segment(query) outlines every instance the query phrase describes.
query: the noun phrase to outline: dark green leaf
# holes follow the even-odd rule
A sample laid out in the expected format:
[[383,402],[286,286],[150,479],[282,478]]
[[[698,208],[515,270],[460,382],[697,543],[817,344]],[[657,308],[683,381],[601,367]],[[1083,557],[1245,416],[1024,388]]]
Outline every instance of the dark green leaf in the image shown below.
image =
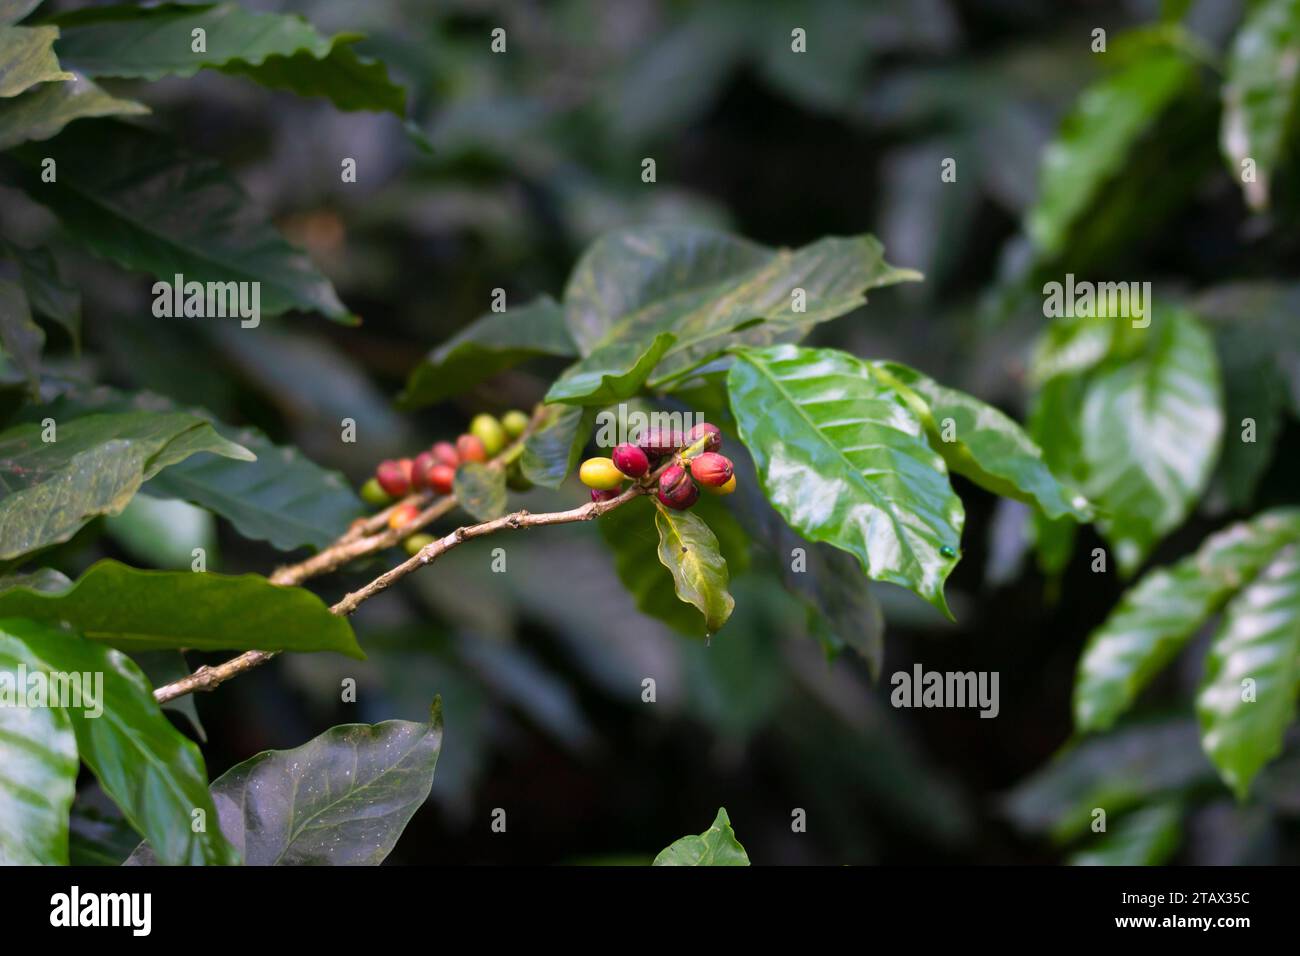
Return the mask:
[[[103,713],[92,717],[95,708],[65,707],[76,735],[78,752],[97,777],[106,794],[120,807],[132,826],[158,850],[159,858],[167,864],[235,864],[239,857],[217,827],[217,811],[208,792],[206,770],[198,747],[178,732],[163,715],[152,695],[150,685],[135,664],[121,653],[75,635],[50,630],[46,625],[9,621],[8,632],[26,645],[46,673],[85,674],[103,675],[102,695],[97,702]],[[203,829],[195,827],[201,818]]]
[[1150,340],[1143,355],[1099,371],[1089,383],[1081,414],[1082,450],[1086,472],[1084,491],[1099,509],[1098,529],[1115,549],[1117,563],[1122,572],[1130,575],[1162,537],[1181,523],[1208,482],[1219,449],[1223,428],[1222,398],[1218,366],[1211,338],[1196,320],[1183,311],[1157,309],[1146,334]]
[[19,635],[32,624],[25,622],[13,630],[7,622],[0,622],[0,829],[0,865],[66,865],[68,861],[68,821],[78,770],[77,744],[70,719],[62,707],[42,705],[28,706],[29,677],[45,670]]
[[[1294,123],[1300,92],[1296,79],[1296,62],[1300,54],[1300,6],[1292,0],[1264,0],[1249,10],[1233,41],[1223,86],[1223,108],[1220,138],[1222,150],[1234,177],[1241,183],[1247,202],[1258,211],[1268,207],[1270,180],[1281,160],[1290,125]],[[1250,182],[1244,179],[1243,160],[1251,160],[1255,174]]]
[[659,853],[653,862],[653,866],[749,866],[750,862],[743,847],[736,838],[725,808],[720,808],[711,827],[703,835],[682,837]]
[[137,115],[149,113],[149,109],[138,102],[114,97],[80,74],[70,74],[70,81],[45,83],[16,97],[0,101],[0,151],[27,141],[43,141],[52,137],[74,120],[115,115]]
[[25,292],[18,282],[0,278],[0,346],[15,362],[26,378],[33,393],[39,390],[41,353],[44,346],[45,334],[32,319]]
[[42,592],[18,587],[0,592],[0,615],[69,623],[90,640],[128,651],[186,648],[200,650],[334,651],[356,658],[364,658],[346,618],[332,614],[322,601],[306,589],[274,585],[259,575],[226,576],[208,572],[144,571],[105,559],[91,566],[69,589],[61,592]]
[[950,470],[966,477],[991,492],[1035,505],[1051,519],[1067,516],[1086,521],[1091,513],[1082,497],[1061,484],[1044,462],[1042,451],[1015,422],[998,410],[962,392],[945,387],[911,368],[893,362],[876,362],[875,366],[898,380],[921,397],[928,407],[930,419],[926,423],[932,446],[942,454]]
[[712,635],[724,625],[734,609],[734,600],[727,590],[728,578],[727,564],[720,553],[717,539],[704,520],[691,511],[675,511],[658,504],[654,523],[659,535],[658,558],[673,576],[676,595],[681,601],[694,605],[703,616],[706,635]]
[[[443,738],[441,702],[435,698],[429,722],[388,721],[376,725],[354,724],[337,726],[300,747],[284,751],[266,751],[232,768],[212,784],[212,795],[220,814],[221,828],[240,850],[247,865],[378,865],[388,856],[407,823],[428,797]],[[150,846],[141,846],[127,863],[146,866],[156,862]]]
[[[21,184],[35,200],[53,210],[76,238],[96,253],[126,268],[147,272],[170,284],[179,273],[186,282],[258,282],[261,315],[274,315],[293,309],[318,312],[344,324],[356,321],[339,300],[332,285],[311,263],[307,256],[287,243],[223,168],[211,160],[192,158],[148,132],[122,124],[76,124],[47,144],[20,146],[12,152],[27,168]],[[42,183],[35,172],[47,156],[57,162],[58,182]]]
[[1146,55],[1134,58],[1125,66],[1084,90],[1063,122],[1055,140],[1045,150],[1040,173],[1039,198],[1027,215],[1027,231],[1044,258],[1058,255],[1066,248],[1071,229],[1110,181],[1121,174],[1138,139],[1190,84],[1195,75],[1193,64],[1182,52],[1169,48],[1152,47]]
[[[917,272],[892,267],[884,261],[880,244],[873,237],[827,238],[798,250],[773,250],[723,233],[692,227],[658,226],[613,232],[596,241],[577,264],[565,290],[566,321],[584,356],[612,342],[650,344],[659,333],[672,332],[677,338],[655,369],[649,385],[659,387],[735,345],[762,345],[800,337],[815,324],[844,314],[863,304],[868,289],[921,278]],[[806,292],[803,311],[796,311],[796,289]]]
[[63,279],[54,256],[45,248],[26,248],[10,243],[2,243],[4,252],[17,262],[21,279],[31,310],[56,322],[67,331],[76,347],[80,344],[81,298],[78,289]]
[[663,356],[677,339],[671,332],[657,335],[647,346],[638,341],[628,342],[616,341],[598,347],[586,357],[568,368],[552,386],[545,397],[545,402],[587,405],[607,405],[626,400],[638,392]]
[[74,802],[70,823],[69,852],[71,866],[84,866],[114,867],[122,865],[139,843],[141,838],[121,815],[111,816]]
[[61,69],[52,45],[60,34],[58,28],[53,26],[22,27],[0,24],[0,98],[14,97],[38,83],[73,79],[73,75]]
[[1121,817],[1110,832],[1091,835],[1091,842],[1071,855],[1069,864],[1080,866],[1156,866],[1166,863],[1177,849],[1181,839],[1182,808],[1176,801],[1169,801],[1135,810]]
[[1074,693],[1075,722],[1080,732],[1104,730],[1133,703],[1140,691],[1163,669],[1207,619],[1218,611],[1233,593],[1252,580],[1285,544],[1300,540],[1300,510],[1280,509],[1230,527],[1208,538],[1197,552],[1171,567],[1152,570],[1130,589],[1100,628],[1090,635],[1079,664]]
[[867,577],[907,586],[948,615],[942,584],[956,562],[964,516],[962,504],[950,487],[944,461],[928,444],[922,422],[898,391],[876,378],[867,364],[843,352],[783,346],[740,351],[728,377],[728,390],[740,433],[755,462],[763,488],[774,507],[805,539],[829,543],[857,556]]
[[589,439],[596,411],[580,406],[546,405],[541,422],[525,441],[520,463],[523,475],[534,484],[549,488],[558,488],[574,471]]
[[95,515],[120,513],[142,484],[164,468],[206,450],[230,458],[252,459],[252,452],[219,436],[206,421],[184,413],[139,413],[88,416],[58,423],[54,442],[42,441],[44,426],[38,423],[21,424],[0,433],[0,490],[7,494],[0,502],[0,558],[12,558],[68,539]]
[[[198,7],[161,6],[153,9],[133,8],[126,17],[120,8],[86,9],[59,19],[65,27],[57,49],[65,62],[91,75],[156,79],[166,75],[190,76],[207,67],[245,76],[271,88],[288,90],[302,96],[324,96],[342,110],[386,110],[402,117],[405,106],[405,91],[390,80],[383,64],[358,56],[351,46],[362,37],[352,33],[326,38],[301,16],[253,12],[228,3]],[[205,51],[193,51],[192,30],[205,30]]]
[[459,467],[456,472],[453,490],[460,506],[479,521],[488,521],[506,514],[507,505],[506,477],[504,468],[492,467],[486,464],[470,462]]
[[551,297],[543,296],[525,305],[499,313],[488,313],[480,317],[447,342],[432,351],[411,373],[399,403],[409,408],[431,404],[461,393],[486,378],[529,359],[541,356],[569,357],[576,353],[564,321],[564,312]]
[[1300,687],[1300,543],[1288,545],[1229,603],[1206,658],[1204,680],[1196,701],[1204,749],[1226,783],[1244,800],[1259,769],[1282,752],[1286,728],[1295,717],[1297,692]]

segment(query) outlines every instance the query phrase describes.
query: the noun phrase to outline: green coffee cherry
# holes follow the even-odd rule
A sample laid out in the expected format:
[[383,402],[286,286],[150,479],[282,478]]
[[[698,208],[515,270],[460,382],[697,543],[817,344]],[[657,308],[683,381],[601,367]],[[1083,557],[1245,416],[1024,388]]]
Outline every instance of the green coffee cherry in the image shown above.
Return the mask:
[[436,540],[435,536],[428,534],[417,534],[406,538],[403,542],[403,547],[408,555],[413,557],[422,549]]
[[365,503],[377,507],[384,507],[391,503],[393,499],[383,489],[376,478],[372,477],[364,483],[360,490],[360,496]]
[[520,437],[527,428],[530,420],[528,415],[523,411],[515,409],[506,412],[501,419],[501,423],[508,436],[512,439]]
[[493,457],[503,449],[508,440],[507,434],[501,423],[494,417],[488,414],[479,414],[472,419],[469,430],[471,434],[479,438],[488,457]]

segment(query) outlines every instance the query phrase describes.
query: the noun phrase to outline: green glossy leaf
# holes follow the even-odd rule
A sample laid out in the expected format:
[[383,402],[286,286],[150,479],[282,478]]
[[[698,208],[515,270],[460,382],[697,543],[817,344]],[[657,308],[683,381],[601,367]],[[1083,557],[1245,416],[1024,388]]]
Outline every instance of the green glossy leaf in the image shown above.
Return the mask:
[[252,459],[252,452],[219,436],[205,420],[184,413],[135,413],[94,415],[56,423],[55,441],[42,441],[45,427],[38,423],[21,424],[0,433],[0,489],[6,496],[0,500],[0,558],[11,558],[69,539],[93,516],[120,513],[143,483],[165,468],[204,450],[230,458]]
[[[1247,201],[1257,211],[1268,207],[1270,180],[1281,160],[1288,133],[1295,121],[1300,85],[1297,81],[1297,61],[1300,57],[1300,5],[1293,0],[1264,0],[1250,9],[1236,34],[1229,54],[1223,91],[1223,110],[1219,143],[1233,175],[1241,184]],[[1245,159],[1253,162],[1254,176],[1247,182],[1242,172]]]
[[[26,645],[46,673],[90,674],[103,677],[100,715],[85,707],[64,708],[76,734],[78,753],[135,829],[158,849],[159,859],[168,864],[235,864],[239,856],[216,827],[217,811],[208,792],[206,770],[198,747],[178,732],[163,715],[142,672],[126,655],[73,634],[52,631],[44,624],[9,621],[6,631]],[[195,811],[202,811],[207,828],[195,831]]]
[[[1053,472],[1072,482],[1081,481],[1083,477],[1081,454],[1082,437],[1079,430],[1085,382],[1080,376],[1060,375],[1052,378],[1043,385],[1031,404],[1028,426],[1030,434],[1042,449],[1044,461]],[[1037,554],[1039,567],[1048,578],[1056,578],[1063,572],[1072,554],[1077,527],[1075,522],[1070,518],[1049,519],[1036,508],[1031,515],[1030,528]]]
[[659,853],[653,861],[653,866],[749,866],[750,862],[743,847],[736,838],[725,808],[720,808],[711,827],[701,835],[684,837],[676,841]]
[[[612,342],[639,343],[647,348],[660,333],[673,332],[677,339],[657,365],[648,384],[657,388],[736,345],[761,345],[802,337],[813,325],[844,314],[863,304],[868,289],[921,278],[915,271],[895,268],[884,261],[880,243],[870,236],[824,239],[798,250],[774,250],[722,233],[694,227],[655,226],[611,232],[592,245],[576,266],[565,291],[566,321],[584,356]],[[796,289],[806,294],[803,310],[797,312]]]
[[[378,865],[388,856],[407,823],[428,797],[441,747],[443,731],[440,699],[435,699],[429,722],[389,721],[374,725],[354,724],[337,726],[296,749],[266,751],[230,769],[211,785],[212,795],[220,815],[221,828],[241,852],[247,865]],[[146,866],[156,862],[150,846],[141,846],[127,863]]]
[[14,97],[38,83],[71,80],[73,75],[61,69],[53,45],[59,34],[58,27],[46,25],[31,27],[0,25],[0,98]]
[[546,405],[541,422],[525,441],[520,461],[522,474],[534,484],[549,488],[558,488],[577,469],[578,461],[590,437],[597,410],[580,406]]
[[353,521],[365,513],[365,507],[342,474],[320,467],[292,446],[275,445],[260,429],[233,427],[217,421],[203,409],[183,409],[168,398],[147,392],[127,393],[106,387],[71,392],[40,408],[40,416],[51,415],[57,419],[86,413],[169,412],[184,411],[208,421],[219,434],[256,454],[253,462],[206,454],[193,456],[154,476],[141,490],[151,498],[190,501],[230,521],[243,537],[267,541],[282,551],[306,546],[323,549],[345,533]]
[[[191,76],[206,67],[248,77],[271,88],[288,90],[302,96],[324,96],[342,110],[385,110],[403,116],[406,92],[390,80],[383,64],[358,56],[352,46],[361,36],[347,33],[327,39],[301,16],[250,11],[231,3],[201,6],[113,7],[75,11],[56,20],[65,27],[57,48],[63,61],[94,76],[158,79],[166,75]],[[205,31],[204,51],[193,51],[192,30]]]
[[[179,273],[186,282],[257,282],[262,317],[294,309],[320,313],[339,322],[354,323],[332,286],[303,253],[286,242],[223,167],[210,160],[193,158],[146,131],[122,124],[75,124],[47,144],[19,146],[11,152],[26,167],[20,183],[34,200],[46,206],[64,222],[71,234],[95,253],[128,269],[144,271],[170,284]],[[57,161],[58,182],[41,183],[37,172],[46,156]]]
[[605,405],[617,403],[633,396],[640,390],[662,357],[676,341],[676,336],[671,333],[658,334],[647,346],[637,341],[629,342],[615,341],[598,347],[587,356],[567,369],[552,385],[545,397],[545,402],[587,405]]
[[33,393],[38,392],[40,376],[40,359],[45,340],[44,332],[33,322],[25,292],[18,282],[0,278],[0,346],[15,362],[24,375]]
[[196,650],[334,651],[357,659],[364,658],[346,618],[332,614],[320,599],[303,588],[278,586],[255,574],[229,576],[206,572],[144,571],[105,559],[91,566],[69,589],[61,592],[43,592],[20,587],[0,592],[0,616],[69,623],[88,639],[128,651],[186,648]]
[[893,362],[876,362],[874,367],[885,372],[919,395],[928,408],[927,430],[933,447],[942,455],[951,471],[964,476],[990,492],[1036,505],[1049,518],[1071,517],[1086,521],[1091,516],[1086,501],[1063,485],[1045,464],[1042,451],[1017,423],[998,410],[962,392],[943,386],[911,368]]
[[1081,425],[1086,495],[1098,506],[1098,529],[1115,550],[1117,563],[1122,572],[1131,575],[1158,541],[1182,522],[1208,482],[1219,449],[1223,428],[1222,396],[1218,366],[1211,338],[1189,313],[1157,309],[1147,333],[1150,340],[1143,355],[1099,371],[1090,382],[1083,402]]
[[658,558],[673,576],[676,595],[681,601],[694,605],[703,616],[706,633],[712,635],[724,625],[734,609],[734,600],[727,590],[728,578],[727,564],[720,553],[717,539],[704,520],[692,511],[675,511],[658,504],[654,523],[659,535]]
[[1068,863],[1078,866],[1157,866],[1166,863],[1177,849],[1181,840],[1182,806],[1175,801],[1167,801],[1129,812],[1116,821],[1111,830],[1103,834],[1092,834],[1092,843],[1072,854]]
[[575,354],[575,348],[564,322],[564,311],[550,296],[543,296],[527,304],[499,313],[492,312],[481,316],[447,342],[430,352],[412,372],[399,402],[406,407],[414,408],[444,400],[458,394],[499,372],[533,358],[544,356],[568,357]]
[[65,329],[77,348],[80,343],[81,299],[79,290],[62,277],[56,260],[48,249],[39,247],[27,248],[11,243],[0,243],[3,252],[17,263],[20,277],[31,310],[55,322]]
[[962,504],[950,487],[943,459],[927,443],[924,425],[900,393],[874,376],[868,364],[844,352],[782,346],[739,352],[726,381],[741,437],[754,459],[763,488],[776,510],[807,540],[827,543],[856,555],[868,577],[908,587],[948,615],[942,584],[956,562],[964,516]]
[[[0,865],[68,865],[68,822],[79,767],[76,740],[70,719],[61,706],[27,706],[31,675],[44,672],[40,661],[6,622],[0,622]],[[19,630],[33,626],[24,622]]]
[[1292,544],[1279,551],[1272,561],[1229,603],[1206,658],[1204,680],[1196,701],[1205,752],[1238,797],[1244,800],[1259,769],[1282,752],[1286,728],[1295,717],[1297,693],[1300,688],[1300,544]]
[[1234,525],[1206,539],[1196,553],[1169,567],[1152,570],[1127,592],[1102,625],[1090,635],[1081,658],[1074,688],[1075,725],[1083,732],[1107,729],[1131,705],[1144,686],[1171,661],[1198,629],[1289,542],[1300,542],[1300,510],[1280,509]]
[[1155,47],[1083,90],[1054,140],[1045,150],[1040,171],[1039,198],[1027,215],[1027,231],[1043,258],[1057,256],[1066,249],[1072,228],[1112,179],[1120,175],[1140,138],[1189,86],[1195,77],[1194,65],[1181,51]]
[[73,73],[69,81],[45,83],[20,95],[0,102],[0,151],[27,141],[44,141],[58,133],[69,123],[78,119],[120,115],[139,115],[149,113],[149,108],[137,102],[114,97],[82,75]]
[[488,521],[504,515],[507,509],[506,473],[503,468],[491,467],[486,464],[470,462],[458,468],[454,479],[453,490],[460,506],[479,521]]

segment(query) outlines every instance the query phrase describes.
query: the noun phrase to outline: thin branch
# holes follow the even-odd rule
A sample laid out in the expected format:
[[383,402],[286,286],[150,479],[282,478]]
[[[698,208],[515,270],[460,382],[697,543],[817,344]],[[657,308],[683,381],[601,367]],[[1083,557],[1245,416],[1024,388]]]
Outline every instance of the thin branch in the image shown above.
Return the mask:
[[[329,609],[333,614],[349,616],[365,601],[386,590],[403,577],[434,562],[437,558],[468,540],[502,531],[589,521],[602,515],[649,491],[654,483],[648,479],[643,483],[634,484],[615,498],[605,501],[588,503],[566,511],[535,514],[522,510],[479,524],[461,527],[424,547],[412,557],[381,575],[356,591],[349,593]],[[249,651],[219,665],[201,667],[192,674],[156,689],[154,699],[161,704],[197,690],[209,691],[233,677],[259,666],[275,657],[276,651]],[[404,526],[402,537],[410,533]]]

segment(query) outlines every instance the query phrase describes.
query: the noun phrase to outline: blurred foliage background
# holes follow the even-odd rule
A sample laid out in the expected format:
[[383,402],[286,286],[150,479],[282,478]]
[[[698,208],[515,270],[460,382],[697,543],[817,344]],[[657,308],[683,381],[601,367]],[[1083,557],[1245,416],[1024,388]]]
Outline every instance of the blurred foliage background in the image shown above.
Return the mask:
[[[714,224],[770,245],[795,246],[829,234],[876,233],[892,263],[924,271],[926,282],[873,293],[869,307],[815,331],[813,342],[906,362],[1026,419],[1028,345],[1044,325],[1022,222],[1035,197],[1044,150],[1076,96],[1102,71],[1088,44],[1097,26],[1113,36],[1161,17],[1156,2],[1041,3],[1025,0],[555,1],[248,2],[252,9],[301,12],[324,32],[355,30],[411,94],[411,117],[434,147],[427,153],[391,114],[347,113],[213,72],[149,85],[104,84],[139,97],[195,152],[220,158],[327,275],[363,324],[351,329],[306,316],[267,319],[256,337],[206,321],[153,319],[148,280],[79,256],[72,279],[84,295],[84,348],[50,335],[55,365],[206,408],[226,421],[252,424],[360,483],[378,460],[456,435],[475,411],[532,406],[562,364],[534,363],[431,410],[399,414],[392,401],[419,356],[484,312],[497,286],[515,303],[559,292],[578,254],[610,227],[656,222]],[[736,617],[708,646],[688,641],[635,612],[594,526],[567,526],[474,543],[364,607],[355,620],[369,661],[293,654],[197,699],[211,777],[261,749],[293,747],[337,722],[424,718],[432,693],[443,694],[447,733],[430,804],[413,819],[392,862],[487,863],[643,862],[680,834],[702,831],[722,805],[755,863],[1089,862],[1088,811],[1099,804],[1137,810],[1123,818],[1138,857],[1191,863],[1294,862],[1300,858],[1300,760],[1294,750],[1271,768],[1251,801],[1236,805],[1198,748],[1190,701],[1200,667],[1182,664],[1161,677],[1138,718],[1112,733],[1071,744],[1070,692],[1082,644],[1123,590],[1115,573],[1092,574],[1086,557],[1101,541],[1085,528],[1063,577],[1052,586],[1024,556],[1023,514],[960,482],[968,513],[963,558],[949,585],[955,626],[906,593],[874,584],[888,623],[884,669],[878,682],[851,652],[828,662],[800,607],[759,561],[735,582]],[[1193,292],[1228,279],[1288,275],[1295,270],[1294,163],[1279,172],[1273,213],[1252,216],[1216,151],[1217,94],[1194,95],[1134,157],[1153,171],[1094,215],[1072,258]],[[219,571],[268,570],[284,559],[183,505],[160,517],[146,504],[84,530],[57,555],[70,573],[105,555],[169,567],[168,542],[214,540]],[[1000,714],[890,708],[888,675],[917,663],[928,669],[1000,672]],[[1221,52],[1243,9],[1231,0],[1174,5],[1207,49]],[[2,207],[6,239],[59,243],[51,217],[8,189]],[[1220,492],[1156,552],[1156,563],[1184,554],[1234,508]],[[1296,426],[1288,423],[1256,498],[1263,503],[1294,492]],[[329,600],[374,575],[377,562],[311,584]],[[586,494],[577,484],[524,499],[531,510],[577,504]],[[790,26],[809,31],[809,55],[788,57]],[[340,678],[360,681],[358,704],[339,704]],[[340,184],[338,157],[357,158],[358,182]],[[489,32],[505,26],[509,52],[489,53]],[[508,573],[491,573],[490,550],[507,547]],[[358,422],[358,444],[338,440],[343,417]],[[958,183],[939,181],[943,158],[957,158]],[[491,833],[490,813],[505,808],[509,832]],[[656,159],[658,182],[641,182],[641,159]],[[657,702],[641,701],[643,678],[656,678]],[[790,831],[795,808],[807,810],[807,833]]]

